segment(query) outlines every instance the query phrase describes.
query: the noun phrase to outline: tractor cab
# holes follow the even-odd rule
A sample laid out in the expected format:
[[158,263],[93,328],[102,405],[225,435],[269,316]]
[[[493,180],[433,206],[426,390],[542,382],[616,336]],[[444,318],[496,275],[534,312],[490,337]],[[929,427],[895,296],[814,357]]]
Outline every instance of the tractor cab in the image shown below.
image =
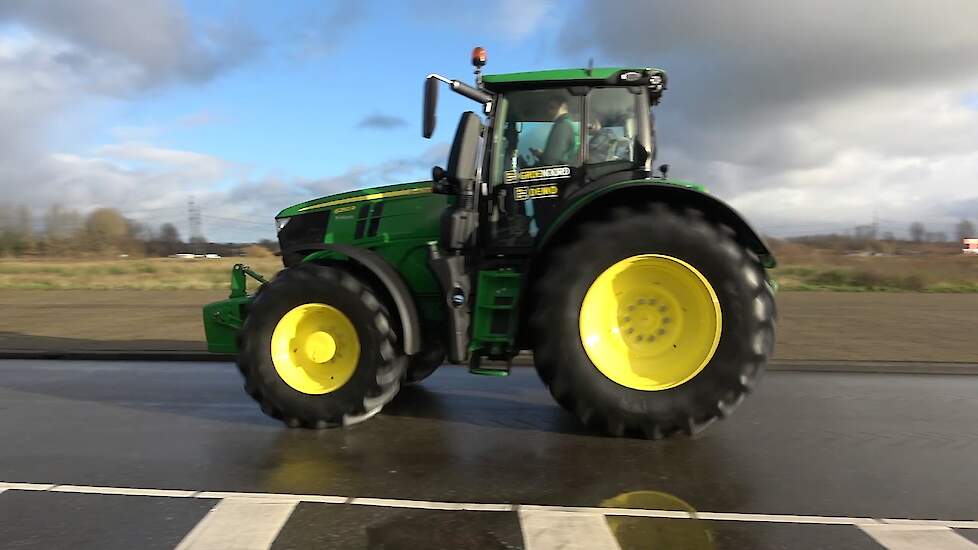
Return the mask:
[[[481,76],[481,68],[485,61],[485,51],[477,47],[472,59],[476,69],[477,88],[434,74],[426,80],[424,135],[430,138],[435,126],[435,113],[438,82],[447,83],[453,90],[483,104],[485,123],[468,113],[462,115],[448,171],[434,168],[435,192],[463,193],[481,215],[480,241],[485,247],[513,252],[532,249],[537,236],[552,223],[560,209],[583,190],[622,181],[651,178],[655,154],[654,123],[651,108],[659,102],[667,80],[663,71],[651,68],[597,68],[542,71]],[[473,159],[464,159],[475,172],[463,175],[453,174],[451,161],[464,151]],[[467,216],[466,239],[474,229],[475,216]],[[471,189],[462,189],[468,185],[460,181],[471,180]],[[479,143],[459,143],[467,138]]]
[[487,140],[486,186],[493,244],[497,247],[530,247],[540,232],[551,224],[561,206],[583,189],[604,183],[648,178],[654,153],[648,86],[594,85],[565,86],[559,79],[554,86],[532,89],[522,86],[498,85],[496,112],[492,118],[491,139]]
[[[665,74],[657,68],[597,68],[541,71],[482,76],[486,53],[478,47],[473,51],[476,87],[435,74],[426,77],[423,134],[428,139],[435,129],[438,86],[444,82],[454,91],[483,105],[484,120],[471,111],[462,114],[451,149],[446,169],[434,167],[432,191],[455,197],[442,216],[440,241],[431,244],[430,265],[444,291],[448,307],[448,360],[455,362],[469,361],[474,371],[481,356],[510,360],[519,347],[513,336],[518,320],[506,314],[518,304],[494,306],[490,331],[473,330],[472,320],[479,324],[478,310],[474,316],[470,302],[476,276],[508,278],[509,274],[527,273],[546,233],[579,197],[603,186],[651,179],[655,147],[652,110],[665,88]],[[519,294],[520,290],[499,282],[497,292]]]

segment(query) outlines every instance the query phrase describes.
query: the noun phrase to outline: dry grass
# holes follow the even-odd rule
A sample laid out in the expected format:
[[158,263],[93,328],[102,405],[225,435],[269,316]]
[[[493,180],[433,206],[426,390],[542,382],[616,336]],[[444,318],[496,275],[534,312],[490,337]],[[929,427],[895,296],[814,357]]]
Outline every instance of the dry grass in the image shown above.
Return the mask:
[[873,255],[840,254],[834,251],[791,244],[776,251],[780,266],[771,273],[782,290],[889,291],[942,292],[978,292],[978,257],[962,255],[959,248],[921,246],[919,250],[907,249]]
[[[779,265],[771,274],[782,290],[891,291],[936,292],[978,292],[978,257],[969,257],[944,250],[902,251],[901,255],[855,256],[829,250],[794,244],[783,244],[776,249]],[[0,259],[0,289],[58,289],[65,290],[116,289],[147,290],[227,290],[230,270],[235,263],[245,263],[266,276],[274,275],[281,268],[280,257],[269,256],[216,259],[86,259],[82,260]]]
[[37,290],[59,289],[64,290],[98,290],[119,289],[142,290],[224,290],[228,288],[231,267],[236,263],[246,263],[260,273],[271,276],[281,268],[281,259],[276,257],[246,258],[198,259],[193,260],[169,258],[141,259],[114,259],[63,261],[38,259],[0,259],[0,289]]

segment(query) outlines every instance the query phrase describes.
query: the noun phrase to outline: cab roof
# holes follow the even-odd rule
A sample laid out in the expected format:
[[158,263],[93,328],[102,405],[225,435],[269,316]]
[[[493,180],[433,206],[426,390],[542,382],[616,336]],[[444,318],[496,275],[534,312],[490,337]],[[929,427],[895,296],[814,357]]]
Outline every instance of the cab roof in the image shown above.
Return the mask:
[[588,69],[560,69],[500,74],[484,75],[482,80],[483,87],[491,91],[500,91],[508,89],[543,87],[551,85],[559,86],[576,85],[647,85],[652,75],[661,77],[662,88],[665,87],[666,75],[663,70],[656,68],[603,67]]

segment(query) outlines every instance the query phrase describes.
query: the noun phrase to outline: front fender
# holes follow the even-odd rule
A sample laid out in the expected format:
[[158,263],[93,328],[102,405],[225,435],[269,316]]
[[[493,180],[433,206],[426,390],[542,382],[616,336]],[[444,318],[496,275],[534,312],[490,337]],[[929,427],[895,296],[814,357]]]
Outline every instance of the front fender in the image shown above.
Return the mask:
[[308,244],[283,251],[283,256],[288,266],[305,261],[316,261],[319,257],[330,258],[338,254],[366,270],[377,279],[389,296],[401,321],[401,334],[404,353],[412,356],[421,350],[421,328],[416,304],[407,284],[395,268],[379,254],[368,249],[345,244]]

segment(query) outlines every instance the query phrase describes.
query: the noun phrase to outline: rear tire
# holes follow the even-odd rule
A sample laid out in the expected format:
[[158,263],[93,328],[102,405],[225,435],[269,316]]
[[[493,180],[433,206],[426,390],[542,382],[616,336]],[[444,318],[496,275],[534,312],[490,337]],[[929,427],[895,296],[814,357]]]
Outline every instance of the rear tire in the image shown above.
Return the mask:
[[[754,386],[773,348],[775,311],[773,292],[757,256],[732,240],[732,231],[706,220],[698,211],[675,212],[661,203],[642,208],[616,208],[607,217],[580,225],[575,235],[547,258],[547,268],[534,285],[537,303],[529,324],[534,336],[534,353],[538,373],[557,401],[587,424],[617,436],[631,434],[657,439],[680,433],[694,435],[720,417],[728,416]],[[703,354],[700,370],[690,369],[691,378],[675,380],[672,386],[638,390],[615,381],[593,363],[582,341],[582,306],[588,293],[601,275],[623,260],[653,255],[688,266],[707,283],[719,306],[712,351]],[[695,337],[711,325],[692,316],[681,326]],[[635,378],[628,359],[623,376]],[[672,368],[672,364],[663,359],[662,369]],[[611,307],[623,308],[624,299]],[[682,312],[690,313],[680,301]]]
[[[245,380],[245,389],[259,404],[267,415],[283,421],[291,427],[322,428],[356,423],[374,415],[397,394],[406,366],[406,358],[395,351],[396,338],[386,310],[366,285],[345,271],[313,264],[301,264],[283,270],[271,281],[261,287],[251,305],[248,316],[239,334],[238,366]],[[282,359],[272,354],[273,335],[283,319],[297,308],[309,304],[322,304],[332,311],[338,311],[354,330],[359,355],[342,378],[349,377],[337,386],[310,390],[284,379]],[[307,368],[319,377],[322,369],[336,368],[320,357],[320,363],[296,367],[300,370]],[[354,346],[340,342],[331,347],[338,350],[337,357]],[[302,347],[301,339],[297,335],[293,341],[297,349]]]

